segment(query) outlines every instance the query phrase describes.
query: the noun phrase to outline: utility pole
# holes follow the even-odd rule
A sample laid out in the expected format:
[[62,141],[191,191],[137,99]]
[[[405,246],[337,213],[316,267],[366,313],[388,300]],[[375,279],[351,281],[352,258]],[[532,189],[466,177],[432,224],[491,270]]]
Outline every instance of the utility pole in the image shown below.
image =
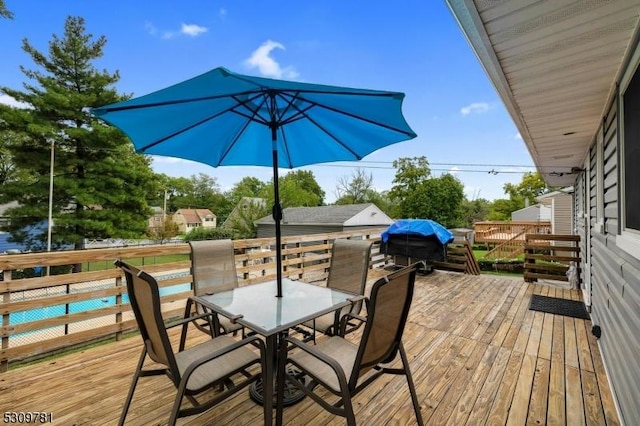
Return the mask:
[[[53,204],[54,173],[55,140],[51,139],[50,169],[49,192],[48,219],[47,244],[47,252],[51,251],[52,230],[53,222],[52,216]],[[50,274],[50,268],[51,267],[47,266],[47,276],[51,275]]]

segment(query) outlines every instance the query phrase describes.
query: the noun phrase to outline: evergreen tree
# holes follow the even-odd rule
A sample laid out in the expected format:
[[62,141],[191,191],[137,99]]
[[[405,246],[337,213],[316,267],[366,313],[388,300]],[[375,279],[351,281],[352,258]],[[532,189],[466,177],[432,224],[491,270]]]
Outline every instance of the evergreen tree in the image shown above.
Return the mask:
[[0,0],[0,17],[2,17],[7,19],[11,19],[14,17],[13,16],[12,12],[7,9],[5,4],[4,0]]
[[47,55],[38,51],[25,38],[23,49],[40,69],[32,70],[20,67],[28,81],[23,84],[24,92],[1,86],[0,91],[29,106],[21,109],[0,105],[0,130],[12,132],[19,136],[10,144],[12,160],[16,168],[28,172],[29,178],[10,182],[3,186],[3,201],[18,201],[19,207],[9,210],[10,222],[8,228],[14,241],[23,243],[33,250],[43,249],[47,237],[44,223],[48,216],[51,149],[55,152],[54,168],[53,223],[53,247],[72,244],[77,249],[83,248],[84,238],[134,238],[144,235],[151,212],[146,201],[146,193],[156,191],[149,159],[135,153],[131,144],[120,131],[99,121],[88,113],[87,107],[95,107],[124,100],[124,96],[118,94],[113,86],[119,79],[119,74],[97,69],[91,64],[102,56],[106,40],[104,36],[96,38],[86,33],[84,20],[79,17],[67,17],[62,38],[53,35]]

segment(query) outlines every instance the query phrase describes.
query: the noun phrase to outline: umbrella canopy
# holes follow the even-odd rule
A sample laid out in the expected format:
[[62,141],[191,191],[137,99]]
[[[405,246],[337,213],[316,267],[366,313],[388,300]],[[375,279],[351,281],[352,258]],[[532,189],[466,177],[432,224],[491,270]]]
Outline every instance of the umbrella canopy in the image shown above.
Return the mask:
[[130,138],[138,152],[189,159],[216,167],[223,165],[245,165],[268,166],[273,167],[275,204],[273,210],[276,227],[278,297],[281,297],[281,243],[280,226],[282,211],[279,203],[278,168],[291,168],[326,162],[359,160],[375,150],[416,136],[403,117],[401,107],[404,97],[402,93],[340,87],[270,79],[236,74],[224,68],[217,68],[204,74],[150,94],[119,103],[92,109],[93,114],[120,129]]

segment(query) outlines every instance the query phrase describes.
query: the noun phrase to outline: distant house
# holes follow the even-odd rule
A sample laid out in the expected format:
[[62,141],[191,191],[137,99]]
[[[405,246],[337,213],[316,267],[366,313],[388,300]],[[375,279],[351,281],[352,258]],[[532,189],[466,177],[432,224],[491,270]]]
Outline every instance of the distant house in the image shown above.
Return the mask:
[[178,209],[172,216],[173,221],[177,224],[180,233],[186,233],[198,227],[208,227],[215,228],[217,225],[217,217],[208,209]]
[[573,187],[568,187],[561,190],[542,195],[536,198],[539,203],[547,207],[550,211],[551,233],[554,234],[564,234],[568,235],[574,233],[572,220],[573,216],[573,199],[572,195],[573,191]]
[[232,225],[236,221],[242,219],[241,212],[249,210],[253,206],[260,207],[264,207],[266,203],[263,198],[253,197],[243,197],[237,204],[220,227],[228,227]]
[[511,220],[519,222],[521,221],[532,222],[541,222],[539,221],[549,222],[551,219],[551,207],[543,204],[534,204],[536,205],[529,206],[511,213]]
[[165,216],[163,209],[160,207],[154,206],[153,208],[152,206],[153,215],[149,218],[148,223],[148,230],[152,230],[156,228],[161,228],[163,223],[163,220]]
[[[395,222],[374,204],[369,204],[336,205],[313,207],[296,207],[284,209],[281,230],[283,236],[302,235],[320,233],[338,232],[378,227],[385,227]],[[271,237],[275,236],[275,223],[271,214],[256,221],[258,238]]]

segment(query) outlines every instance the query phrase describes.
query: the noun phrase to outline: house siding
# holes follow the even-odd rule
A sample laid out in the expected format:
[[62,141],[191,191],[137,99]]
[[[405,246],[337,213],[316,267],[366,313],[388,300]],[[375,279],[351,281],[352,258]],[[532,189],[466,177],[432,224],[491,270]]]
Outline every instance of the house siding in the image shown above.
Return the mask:
[[552,233],[568,235],[573,233],[572,224],[572,197],[568,194],[563,194],[555,197],[554,196],[552,208],[553,209],[552,216]]
[[573,199],[574,203],[573,218],[574,233],[580,236],[579,246],[580,250],[580,255],[583,262],[584,266],[580,268],[580,275],[583,291],[585,303],[590,307],[592,298],[588,264],[590,264],[590,253],[588,249],[589,242],[587,233],[589,217],[588,214],[588,207],[586,202],[587,194],[586,173],[581,173],[575,184],[575,189]]
[[[590,172],[587,181],[583,178],[577,178],[576,187],[589,184],[590,194],[588,207],[590,212],[590,269],[583,264],[583,270],[590,272],[591,292],[591,313],[593,324],[601,327],[602,333],[599,344],[602,355],[623,420],[625,424],[640,424],[640,341],[637,336],[640,331],[640,261],[619,248],[616,244],[616,237],[620,232],[619,212],[620,176],[618,165],[619,149],[621,142],[618,130],[618,104],[614,101],[609,108],[601,125],[598,137],[602,139],[602,144],[593,143],[588,158]],[[582,236],[587,236],[587,230],[577,227]],[[576,191],[576,196],[584,196],[584,191]],[[600,198],[596,195],[598,190],[602,191]],[[576,217],[576,223],[580,223],[580,218]],[[598,169],[599,157],[602,162]],[[597,206],[599,198],[602,206]]]

